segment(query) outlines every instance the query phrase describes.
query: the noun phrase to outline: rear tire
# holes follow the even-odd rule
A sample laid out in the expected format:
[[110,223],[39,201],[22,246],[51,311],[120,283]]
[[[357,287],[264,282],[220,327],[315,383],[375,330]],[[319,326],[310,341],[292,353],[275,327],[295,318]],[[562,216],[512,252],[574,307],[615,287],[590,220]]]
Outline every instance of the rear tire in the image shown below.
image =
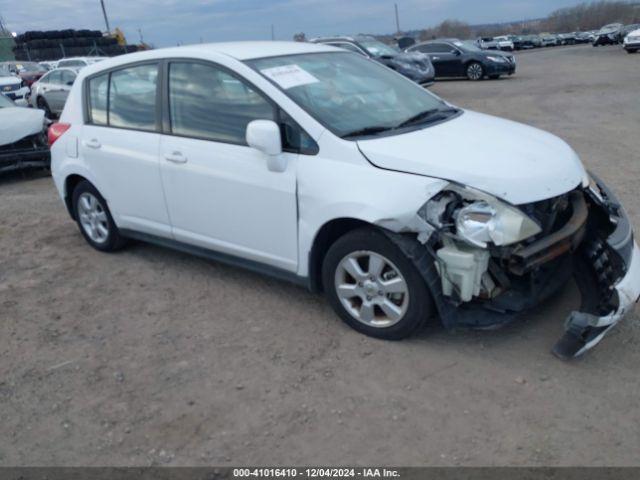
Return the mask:
[[36,101],[36,102],[38,109],[43,110],[45,113],[45,117],[51,119],[53,119],[53,114],[46,100],[42,97],[38,97]]
[[106,201],[97,190],[90,182],[83,180],[74,188],[72,196],[72,203],[74,215],[81,232],[87,243],[97,250],[104,252],[110,252],[115,251],[123,247],[126,243],[126,239],[122,237],[111,215]]
[[478,62],[472,62],[467,65],[466,70],[466,75],[468,79],[472,81],[476,81],[481,80],[484,76],[484,67]]
[[323,286],[330,304],[343,321],[357,331],[369,336],[389,340],[400,340],[413,334],[425,325],[434,312],[433,300],[425,282],[413,262],[382,232],[373,228],[364,228],[348,232],[331,246],[324,259],[322,269]]

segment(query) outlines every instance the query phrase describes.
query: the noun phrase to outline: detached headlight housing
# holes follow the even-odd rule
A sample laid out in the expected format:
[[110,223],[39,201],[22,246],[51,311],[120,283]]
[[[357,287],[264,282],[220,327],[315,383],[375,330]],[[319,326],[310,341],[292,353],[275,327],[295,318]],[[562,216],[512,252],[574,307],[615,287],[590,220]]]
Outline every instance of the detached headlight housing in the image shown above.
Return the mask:
[[424,219],[441,232],[477,248],[486,248],[491,244],[498,246],[506,246],[520,242],[541,232],[540,226],[520,210],[486,193],[467,187],[451,184],[423,206],[418,213]]

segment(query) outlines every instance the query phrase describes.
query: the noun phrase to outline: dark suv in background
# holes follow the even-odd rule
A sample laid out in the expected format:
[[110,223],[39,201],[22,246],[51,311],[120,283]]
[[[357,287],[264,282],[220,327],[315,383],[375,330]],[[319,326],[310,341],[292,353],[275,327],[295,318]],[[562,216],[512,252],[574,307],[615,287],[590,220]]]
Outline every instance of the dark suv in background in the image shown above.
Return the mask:
[[434,68],[428,56],[417,52],[407,53],[377,40],[373,37],[367,36],[357,36],[353,37],[343,36],[318,38],[309,41],[313,43],[320,43],[329,45],[344,49],[359,54],[383,64],[421,85],[426,86],[433,84],[435,77]]
[[418,52],[428,54],[435,69],[436,78],[441,77],[465,77],[471,80],[480,80],[486,77],[496,79],[503,75],[513,75],[516,70],[516,63],[513,55],[495,51],[486,51],[479,48],[471,41],[466,42],[455,39],[441,39],[420,43],[407,48],[408,53]]

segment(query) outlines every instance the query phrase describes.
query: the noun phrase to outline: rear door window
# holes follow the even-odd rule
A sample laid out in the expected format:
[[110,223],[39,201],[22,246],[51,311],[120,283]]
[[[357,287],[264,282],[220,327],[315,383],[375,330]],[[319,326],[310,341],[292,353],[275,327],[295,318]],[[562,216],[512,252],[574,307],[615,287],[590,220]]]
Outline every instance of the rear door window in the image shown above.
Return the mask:
[[62,82],[62,75],[61,71],[53,71],[47,75],[46,78],[42,80],[43,83],[54,84],[61,84]]
[[71,86],[75,80],[76,76],[76,74],[69,70],[63,70],[62,73],[62,84],[64,85]]

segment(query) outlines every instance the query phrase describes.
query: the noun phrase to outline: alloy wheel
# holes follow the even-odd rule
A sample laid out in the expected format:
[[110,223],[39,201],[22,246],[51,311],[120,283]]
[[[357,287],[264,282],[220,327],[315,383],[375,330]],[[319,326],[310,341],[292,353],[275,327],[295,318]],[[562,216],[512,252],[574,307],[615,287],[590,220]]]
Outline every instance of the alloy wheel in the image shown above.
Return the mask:
[[101,245],[107,241],[109,234],[109,227],[108,218],[105,210],[98,199],[92,194],[88,192],[83,192],[78,199],[78,215],[81,226],[88,237],[94,242]]
[[482,78],[483,74],[483,69],[481,65],[477,63],[472,63],[467,69],[467,73],[468,77],[472,80],[479,80]]
[[359,322],[375,328],[387,328],[401,321],[407,311],[409,303],[409,291],[407,283],[397,267],[389,260],[380,254],[370,251],[357,251],[348,255],[341,260],[336,269],[334,287],[339,300],[348,313]]

